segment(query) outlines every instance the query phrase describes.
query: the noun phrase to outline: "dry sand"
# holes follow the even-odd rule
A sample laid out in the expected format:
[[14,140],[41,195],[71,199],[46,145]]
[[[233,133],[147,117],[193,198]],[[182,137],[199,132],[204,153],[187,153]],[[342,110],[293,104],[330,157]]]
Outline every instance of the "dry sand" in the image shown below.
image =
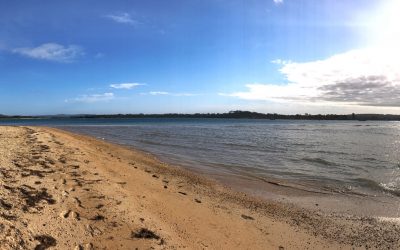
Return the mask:
[[108,143],[93,138],[44,127],[0,127],[0,249],[175,249],[179,248],[198,249],[336,249],[370,248],[393,249],[400,248],[400,226],[392,222],[346,215],[325,214],[273,201],[264,201],[238,193],[202,177],[161,162],[148,154]]

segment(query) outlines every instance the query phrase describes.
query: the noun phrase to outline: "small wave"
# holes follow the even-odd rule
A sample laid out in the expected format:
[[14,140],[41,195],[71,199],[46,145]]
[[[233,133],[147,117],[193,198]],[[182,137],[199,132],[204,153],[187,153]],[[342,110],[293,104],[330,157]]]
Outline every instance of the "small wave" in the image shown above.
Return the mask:
[[331,166],[338,166],[338,164],[319,158],[312,158],[304,157],[306,158],[302,158],[302,160],[313,163],[317,163],[322,165]]
[[260,177],[254,177],[257,179],[272,185],[288,188],[290,188],[300,190],[306,192],[312,193],[327,194],[332,194],[332,190],[325,190],[322,188],[315,188],[311,186],[307,186],[296,183],[286,183],[282,181],[273,180]]
[[245,144],[242,142],[241,142],[242,144],[231,142],[221,142],[219,143],[230,148],[242,148],[248,150],[252,149],[256,149],[259,147],[255,145]]
[[309,151],[312,153],[325,154],[333,155],[331,154],[338,155],[349,155],[349,153],[347,152],[334,151],[318,150]]
[[360,178],[355,178],[357,179],[353,179],[353,182],[357,183],[363,187],[373,190],[382,192],[390,194],[396,196],[400,197],[400,189],[398,185],[397,186],[395,182],[383,183],[378,183],[370,179]]
[[378,161],[378,159],[371,157],[364,157],[363,160],[372,161]]
[[343,186],[324,184],[320,182],[318,183],[294,182],[290,182],[282,180],[277,180],[269,179],[261,177],[255,177],[258,179],[269,184],[282,187],[294,189],[299,190],[305,192],[319,194],[334,194],[350,196],[366,197],[370,195],[369,194],[357,191]]

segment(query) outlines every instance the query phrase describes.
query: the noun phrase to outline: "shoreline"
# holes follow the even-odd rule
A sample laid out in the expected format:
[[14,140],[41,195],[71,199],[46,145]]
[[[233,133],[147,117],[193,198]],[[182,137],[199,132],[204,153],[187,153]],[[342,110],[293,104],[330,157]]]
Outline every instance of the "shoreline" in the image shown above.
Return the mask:
[[[1,184],[18,191],[17,202],[8,210],[0,206],[3,215],[0,221],[7,225],[11,216],[17,217],[11,223],[16,225],[5,229],[17,239],[12,243],[0,237],[0,242],[9,244],[10,249],[22,240],[26,244],[46,244],[54,241],[36,236],[51,234],[56,243],[55,249],[86,248],[129,249],[134,246],[141,248],[172,249],[184,247],[193,248],[254,249],[277,248],[292,249],[300,248],[309,249],[349,249],[353,247],[400,248],[400,226],[392,222],[363,217],[326,214],[282,202],[263,200],[225,187],[196,173],[161,162],[151,155],[91,137],[53,128],[39,127],[0,127],[0,140],[5,140],[0,157],[3,176]],[[11,192],[2,191],[1,196],[3,204],[11,204]],[[24,211],[24,204],[31,204],[32,198],[41,198]]]
[[177,160],[171,160],[165,155],[158,155],[150,150],[142,149],[137,146],[121,143],[97,136],[86,134],[81,131],[75,131],[67,127],[54,128],[80,135],[92,137],[151,156],[157,160],[172,166],[187,170],[191,173],[199,175],[217,182],[238,192],[257,197],[263,200],[283,202],[324,213],[334,213],[364,217],[384,218],[396,220],[400,217],[400,211],[397,206],[400,202],[400,197],[388,195],[379,195],[367,193],[357,192],[330,187],[302,181],[293,181],[279,178],[263,177],[262,178],[250,175],[242,175],[226,170],[215,171],[209,167],[204,167]]

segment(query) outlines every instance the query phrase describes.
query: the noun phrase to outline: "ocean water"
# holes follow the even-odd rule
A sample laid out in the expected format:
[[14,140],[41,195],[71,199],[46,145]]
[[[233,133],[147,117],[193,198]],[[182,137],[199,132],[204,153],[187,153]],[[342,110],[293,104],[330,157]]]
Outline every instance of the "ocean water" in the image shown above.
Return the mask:
[[154,154],[164,161],[216,175],[243,177],[256,180],[293,183],[306,187],[317,192],[348,193],[370,196],[400,196],[400,122],[360,121],[310,121],[264,120],[206,119],[67,119],[63,120],[47,119],[37,120],[0,120],[0,124],[27,125],[40,125],[51,126],[104,139],[116,143],[134,147]]

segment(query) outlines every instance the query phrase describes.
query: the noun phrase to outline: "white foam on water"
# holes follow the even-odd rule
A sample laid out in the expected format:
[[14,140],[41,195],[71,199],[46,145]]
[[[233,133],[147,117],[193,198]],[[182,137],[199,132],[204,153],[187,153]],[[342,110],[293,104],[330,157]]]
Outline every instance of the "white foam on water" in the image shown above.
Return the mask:
[[385,190],[389,191],[393,191],[398,192],[400,190],[399,181],[397,180],[395,181],[394,181],[386,183],[380,183],[379,186],[383,188]]

